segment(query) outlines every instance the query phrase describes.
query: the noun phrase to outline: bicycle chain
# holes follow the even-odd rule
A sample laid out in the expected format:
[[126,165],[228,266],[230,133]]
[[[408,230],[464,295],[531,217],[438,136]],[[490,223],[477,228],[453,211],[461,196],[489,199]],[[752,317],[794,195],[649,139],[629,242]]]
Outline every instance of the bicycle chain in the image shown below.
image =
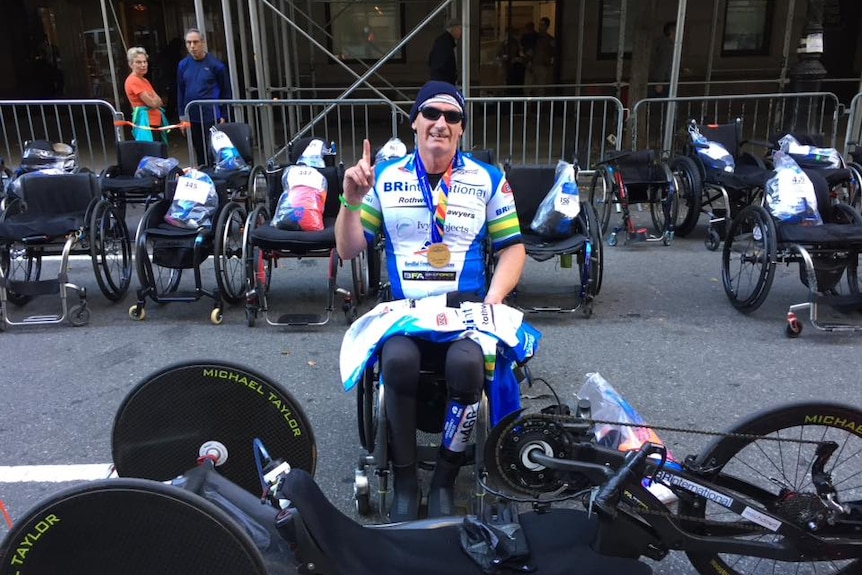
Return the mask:
[[[667,426],[656,426],[644,423],[640,424],[635,423],[578,417],[570,415],[563,415],[534,413],[513,420],[501,434],[501,438],[526,418],[566,424],[587,424],[591,427],[597,424],[604,425],[636,427],[654,430],[750,440],[759,440],[818,445],[820,441],[788,438],[782,438],[753,434],[711,431]],[[636,508],[637,514],[663,517],[677,521],[688,521],[707,526],[711,525],[725,527],[733,527],[741,530],[755,532],[763,532],[763,528],[748,522],[718,522],[702,517],[678,514],[673,512],[652,509]],[[501,474],[501,478],[512,488],[518,490],[523,489],[511,481],[505,474]],[[495,449],[496,461],[499,469],[499,449]]]

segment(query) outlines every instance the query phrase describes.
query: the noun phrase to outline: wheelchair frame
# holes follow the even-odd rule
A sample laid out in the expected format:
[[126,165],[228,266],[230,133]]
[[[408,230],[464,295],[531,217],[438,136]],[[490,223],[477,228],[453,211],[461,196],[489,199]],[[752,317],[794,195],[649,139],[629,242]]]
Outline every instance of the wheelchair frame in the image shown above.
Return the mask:
[[[674,239],[678,209],[677,187],[675,178],[669,166],[651,150],[643,151],[625,151],[613,154],[599,162],[591,180],[589,201],[595,210],[602,233],[607,233],[614,204],[622,211],[621,225],[614,226],[608,238],[608,245],[614,247],[618,242],[617,235],[621,232],[625,232],[624,246],[636,242],[660,242],[667,247]],[[658,236],[649,234],[647,228],[636,228],[630,214],[630,204],[643,202],[631,198],[629,187],[634,185],[646,187],[644,201],[649,204],[652,223]],[[662,181],[654,180],[626,183],[626,168],[635,168],[630,163],[642,157],[645,161],[646,169],[651,171],[656,170],[666,178]],[[639,169],[643,166],[635,166]]]
[[[111,301],[118,301],[124,296],[130,284],[131,252],[129,233],[124,220],[115,206],[100,194],[97,177],[89,172],[80,172],[75,174],[39,175],[25,174],[21,176],[23,197],[5,200],[0,222],[11,221],[39,204],[27,201],[27,195],[43,193],[38,189],[49,185],[61,187],[65,193],[70,184],[62,181],[66,178],[87,179],[91,197],[84,213],[81,227],[61,234],[33,233],[23,237],[0,238],[3,247],[0,258],[0,329],[7,325],[48,324],[63,323],[67,318],[73,326],[85,325],[89,320],[89,309],[86,303],[86,289],[68,282],[68,264],[70,255],[89,254],[100,291]],[[61,301],[61,313],[29,316],[20,321],[10,320],[8,302],[22,306],[34,297],[58,293]],[[43,256],[60,254],[59,272],[56,279],[41,279]],[[79,303],[70,308],[67,299],[68,289],[77,291]],[[36,186],[37,192],[27,192],[28,186]],[[27,184],[30,178],[38,178],[34,184]]]

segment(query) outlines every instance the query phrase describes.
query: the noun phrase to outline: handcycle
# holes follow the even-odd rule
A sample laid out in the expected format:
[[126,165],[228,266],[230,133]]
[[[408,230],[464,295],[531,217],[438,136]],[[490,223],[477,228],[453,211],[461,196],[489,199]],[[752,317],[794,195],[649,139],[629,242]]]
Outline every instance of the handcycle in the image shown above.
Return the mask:
[[[384,526],[362,526],[335,509],[312,479],[315,451],[308,421],[292,397],[261,375],[240,367],[216,362],[192,362],[156,374],[130,393],[115,421],[113,450],[120,476],[134,468],[140,478],[109,479],[67,489],[32,509],[0,543],[0,573],[142,574],[154,572],[196,574],[224,572],[262,575],[280,573],[481,573],[480,567],[459,547],[463,518],[418,521]],[[570,415],[562,405],[552,405],[542,413],[515,412],[494,427],[485,444],[488,493],[510,501],[532,503],[533,509],[517,516],[530,547],[529,563],[539,574],[648,574],[651,568],[637,558],[661,559],[674,549],[684,551],[700,574],[859,573],[862,555],[858,469],[862,462],[862,409],[821,401],[778,406],[749,416],[722,433],[709,432],[715,438],[700,454],[673,465],[664,446],[650,442],[627,454],[596,439],[594,429],[612,422],[591,419],[590,407],[581,400]],[[165,414],[180,415],[186,407],[194,407],[193,417],[170,419],[164,437],[146,437],[150,422]],[[664,505],[649,482],[662,483],[678,500]],[[574,497],[583,500],[588,512],[555,506],[556,501]],[[177,477],[172,467],[199,456],[199,465]],[[200,440],[225,428],[229,460],[224,445]],[[258,405],[272,407],[275,396],[280,408],[260,411],[273,419],[247,417]],[[277,430],[292,427],[302,431],[294,442]],[[285,424],[284,413],[289,411],[296,424]],[[235,436],[248,446],[234,448]],[[173,402],[158,399],[170,392]]]

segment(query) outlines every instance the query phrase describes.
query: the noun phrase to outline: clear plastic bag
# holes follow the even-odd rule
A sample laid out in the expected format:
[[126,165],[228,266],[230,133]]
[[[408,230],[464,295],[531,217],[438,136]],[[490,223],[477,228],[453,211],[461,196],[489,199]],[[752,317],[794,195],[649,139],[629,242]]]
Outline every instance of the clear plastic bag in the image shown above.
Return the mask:
[[790,155],[801,167],[822,168],[843,168],[844,164],[843,160],[839,152],[834,148],[822,148],[809,145],[800,144],[794,136],[787,134],[778,140],[780,150]]
[[795,223],[805,225],[822,225],[822,220],[817,207],[817,199],[813,184],[810,179],[789,154],[780,150],[773,153],[773,160],[776,172],[774,176],[767,181],[766,188],[766,200],[767,208],[776,219],[784,223]]
[[576,170],[573,164],[561,161],[556,166],[554,184],[539,206],[531,224],[531,229],[542,237],[550,239],[564,239],[572,236],[575,230],[574,225],[580,210],[579,192],[576,180]]
[[327,192],[327,184],[326,179],[316,168],[302,165],[296,165],[285,168],[282,177],[282,184],[283,192],[279,198],[271,225],[280,229],[294,231],[319,231],[324,229],[323,214]]
[[211,146],[215,154],[216,162],[214,168],[215,172],[249,170],[248,166],[227,134],[213,125],[210,129]]
[[735,160],[726,148],[720,143],[708,140],[703,136],[695,125],[689,125],[689,132],[693,145],[698,156],[707,167],[718,170],[733,173],[735,169]]
[[164,218],[167,223],[177,227],[189,229],[212,228],[214,215],[218,206],[218,197],[215,186],[212,180],[206,173],[190,168],[186,173],[177,179],[176,189],[171,203]]
[[144,156],[139,163],[135,173],[134,177],[144,178],[145,177],[165,178],[171,173],[178,169],[179,161],[175,158],[164,158],[148,156]]
[[327,164],[326,160],[323,156],[334,156],[334,152],[330,150],[322,139],[314,138],[307,145],[296,162],[299,165],[308,166],[318,168],[324,168]]
[[380,148],[375,155],[375,164],[392,159],[401,158],[407,155],[407,147],[397,136],[389,139],[386,144]]

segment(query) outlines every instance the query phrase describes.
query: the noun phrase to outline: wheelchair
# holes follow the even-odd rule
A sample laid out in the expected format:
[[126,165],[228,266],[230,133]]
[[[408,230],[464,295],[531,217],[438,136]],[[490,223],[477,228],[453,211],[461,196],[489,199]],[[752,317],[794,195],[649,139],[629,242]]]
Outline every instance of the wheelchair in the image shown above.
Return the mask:
[[858,260],[862,247],[862,216],[848,204],[831,202],[829,184],[824,176],[815,169],[806,171],[814,186],[819,212],[824,224],[815,226],[784,223],[775,220],[764,206],[758,204],[744,207],[730,224],[722,255],[722,283],[728,299],[737,310],[745,314],[753,313],[765,300],[774,281],[777,264],[799,264],[799,279],[808,289],[807,303],[791,305],[787,314],[786,336],[798,337],[803,330],[797,314],[807,309],[811,324],[821,331],[860,331],[862,327],[843,323],[823,322],[819,321],[819,306],[827,306],[840,312],[852,312],[862,309]]
[[[101,196],[97,176],[88,172],[73,174],[55,174],[27,173],[18,178],[14,197],[7,198],[5,208],[0,217],[0,328],[5,325],[54,324],[68,320],[75,326],[85,325],[89,319],[85,288],[68,282],[69,257],[73,254],[86,254],[90,256],[99,287],[108,300],[117,301],[123,297],[130,283],[131,247],[128,229],[117,208]],[[29,316],[17,322],[9,318],[8,302],[22,306],[34,297],[59,293],[61,304],[61,314]],[[60,255],[59,271],[56,279],[41,279],[43,256]],[[69,308],[66,293],[70,289],[77,292],[79,303]]]
[[168,174],[164,177],[148,176],[135,176],[139,164],[145,156],[164,159],[168,158],[168,146],[162,142],[130,141],[122,141],[117,143],[117,163],[107,167],[99,174],[101,188],[103,195],[117,207],[123,217],[126,217],[127,205],[132,204],[143,205],[145,209],[152,203],[163,196]]
[[[621,210],[622,218],[620,225],[615,226],[608,237],[608,246],[617,246],[618,234],[624,231],[624,245],[636,242],[659,241],[666,246],[671,244],[674,238],[676,220],[679,208],[675,180],[669,166],[659,158],[654,150],[612,152],[598,164],[590,185],[590,202],[596,213],[603,234],[608,232],[611,214],[615,205]],[[631,216],[630,205],[648,203],[654,229],[657,235],[651,235],[646,228],[636,227]]]
[[[534,232],[530,226],[542,201],[554,185],[556,165],[513,165],[507,163],[505,167],[506,178],[513,191],[522,239],[527,255],[536,261],[541,262],[557,258],[561,269],[576,268],[578,276],[574,281],[573,298],[567,298],[556,305],[550,304],[544,294],[528,294],[520,285],[509,298],[510,304],[526,313],[539,313],[543,312],[570,313],[580,310],[587,317],[591,316],[593,301],[601,289],[603,273],[603,252],[601,227],[590,202],[581,201],[579,211],[571,236],[560,239],[548,239]],[[534,300],[541,295],[544,302],[531,304],[528,300]],[[493,272],[493,259],[489,263]]]
[[704,245],[711,251],[717,250],[732,221],[744,207],[759,203],[763,195],[765,183],[773,172],[759,156],[741,148],[748,143],[770,148],[770,144],[763,142],[749,142],[742,139],[742,120],[738,118],[733,122],[725,124],[700,124],[690,119],[689,128],[698,130],[707,140],[721,144],[733,158],[735,166],[732,173],[706,164],[698,154],[696,144],[686,143],[683,154],[672,159],[670,166],[679,184],[680,208],[682,215],[676,230],[677,234],[684,237],[693,231],[702,212],[710,217]]
[[[353,288],[349,291],[337,285],[337,272],[344,265],[336,251],[334,224],[340,207],[339,198],[342,192],[343,165],[335,165],[334,155],[324,154],[325,167],[307,167],[319,171],[326,179],[327,191],[323,214],[324,229],[320,231],[283,230],[270,225],[279,199],[283,192],[282,177],[284,170],[295,164],[306,147],[314,138],[301,138],[288,147],[289,166],[269,165],[266,171],[268,194],[268,201],[257,204],[248,216],[242,237],[242,259],[244,263],[246,290],[246,317],[248,326],[253,327],[261,315],[270,326],[320,326],[328,323],[335,308],[336,297],[342,297],[342,310],[348,323],[358,316],[358,305],[378,287],[380,274],[379,247],[372,247],[349,262]],[[323,313],[284,313],[272,318],[269,297],[273,273],[280,260],[286,258],[298,260],[305,258],[328,258],[326,299]]]
[[[240,303],[244,294],[244,276],[241,265],[242,239],[247,212],[244,204],[230,198],[235,197],[229,187],[216,187],[217,204],[211,226],[188,229],[173,225],[164,221],[182,177],[168,181],[164,197],[149,207],[139,223],[135,241],[135,265],[140,287],[137,292],[137,302],[128,309],[130,318],[141,321],[146,318],[145,304],[148,298],[157,303],[194,302],[206,297],[215,301],[210,316],[211,323],[222,324],[224,303]],[[203,288],[202,267],[212,254],[217,288],[213,290]],[[194,281],[193,290],[179,290],[184,270],[192,270]]]

